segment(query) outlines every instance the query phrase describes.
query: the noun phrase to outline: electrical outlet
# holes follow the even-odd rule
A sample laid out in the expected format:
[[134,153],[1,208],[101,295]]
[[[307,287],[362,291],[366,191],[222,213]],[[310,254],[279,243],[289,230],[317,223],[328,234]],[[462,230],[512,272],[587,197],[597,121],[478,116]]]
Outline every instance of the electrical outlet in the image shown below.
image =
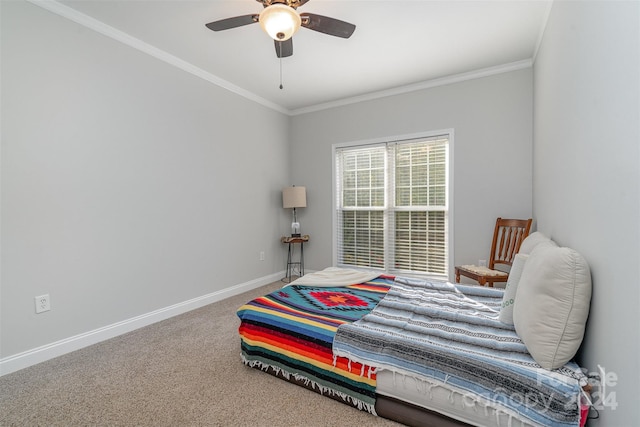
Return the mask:
[[47,293],[46,295],[36,296],[35,299],[35,310],[37,314],[40,313],[48,311],[51,309],[50,304],[50,297]]
[[265,259],[265,252],[263,251],[261,251],[259,255],[259,257],[260,261],[264,261]]

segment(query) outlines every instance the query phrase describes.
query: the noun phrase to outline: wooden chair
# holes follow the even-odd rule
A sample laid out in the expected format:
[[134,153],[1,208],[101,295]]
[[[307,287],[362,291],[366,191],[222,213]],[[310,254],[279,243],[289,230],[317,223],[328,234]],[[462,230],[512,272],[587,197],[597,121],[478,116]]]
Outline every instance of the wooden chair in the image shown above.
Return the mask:
[[508,273],[504,271],[495,269],[496,265],[511,266],[514,258],[518,252],[522,242],[528,235],[531,227],[532,219],[525,220],[515,219],[507,219],[497,218],[493,238],[490,255],[487,267],[482,267],[471,265],[455,266],[455,277],[456,283],[460,283],[460,275],[473,279],[483,286],[487,285],[492,288],[495,282],[506,282],[508,278]]

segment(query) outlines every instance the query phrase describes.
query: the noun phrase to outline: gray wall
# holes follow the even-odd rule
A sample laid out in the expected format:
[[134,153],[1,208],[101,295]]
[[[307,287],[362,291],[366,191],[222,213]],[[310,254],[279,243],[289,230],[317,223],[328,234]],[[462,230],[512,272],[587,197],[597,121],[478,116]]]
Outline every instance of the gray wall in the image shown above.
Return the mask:
[[[288,117],[226,91],[167,64],[26,2],[2,2],[2,73],[1,244],[2,248],[0,357],[5,357],[175,304],[283,270],[283,250],[279,238],[288,220],[281,206],[280,188],[288,184]],[[52,311],[38,315],[34,314],[34,296],[50,293]],[[266,251],[266,261],[259,261],[259,251]]]
[[304,256],[307,267],[318,270],[332,264],[332,144],[376,139],[452,128],[455,134],[452,149],[453,158],[454,260],[456,265],[474,263],[488,256],[496,217],[529,218],[532,214],[532,69],[525,69],[482,78],[301,115],[293,117],[291,131],[293,176],[296,184],[307,186],[308,207],[301,210],[299,217],[305,232],[312,236]]
[[[470,263],[487,254],[493,220],[498,216],[534,216],[541,231],[582,252],[593,267],[594,297],[582,360],[591,371],[599,364],[618,375],[616,411],[603,410],[600,425],[625,425],[640,418],[638,347],[639,202],[638,3],[555,2],[534,70],[522,70],[288,118],[214,86],[166,64],[25,2],[1,2],[2,93],[0,359],[11,355],[282,270],[282,248],[278,241],[290,218],[281,209],[280,188],[288,184],[307,185],[309,208],[299,210],[303,229],[312,239],[305,249],[307,269],[320,269],[332,264],[331,144],[453,128],[455,263]],[[53,311],[35,316],[32,297],[50,293]],[[267,261],[257,260],[264,249]]]
[[638,285],[640,252],[640,82],[640,2],[560,2],[556,1],[553,6],[534,70],[534,215],[538,222],[538,229],[549,235],[562,245],[572,247],[581,252],[590,264],[593,283],[593,296],[586,338],[581,353],[582,365],[596,373],[598,364],[619,378],[607,388],[607,397],[618,404],[617,409],[606,407],[600,411],[600,419],[590,424],[601,426],[636,426],[640,417],[639,310],[640,294]]

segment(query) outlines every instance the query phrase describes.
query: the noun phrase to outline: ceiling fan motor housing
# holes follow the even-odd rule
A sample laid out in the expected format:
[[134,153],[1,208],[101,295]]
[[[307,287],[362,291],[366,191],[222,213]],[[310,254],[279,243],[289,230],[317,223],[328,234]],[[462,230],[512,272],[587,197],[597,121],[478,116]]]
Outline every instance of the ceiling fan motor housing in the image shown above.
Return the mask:
[[308,0],[304,1],[300,0],[256,0],[258,2],[262,4],[265,8],[271,5],[276,4],[282,4],[286,5],[295,9],[300,6],[307,2]]

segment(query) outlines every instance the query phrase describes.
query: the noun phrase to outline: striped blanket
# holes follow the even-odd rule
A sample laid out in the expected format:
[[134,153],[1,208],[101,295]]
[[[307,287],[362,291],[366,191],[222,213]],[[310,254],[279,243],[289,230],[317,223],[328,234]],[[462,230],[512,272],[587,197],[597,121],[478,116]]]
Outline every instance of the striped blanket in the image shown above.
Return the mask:
[[576,364],[572,362],[557,370],[548,371],[536,364],[511,325],[501,323],[498,318],[503,292],[499,289],[428,282],[422,280],[397,278],[393,287],[373,311],[357,322],[341,326],[334,339],[333,349],[335,354],[359,363],[408,375],[423,376],[434,382],[445,385],[465,396],[467,401],[486,406],[497,405],[508,413],[535,425],[552,426],[578,426],[580,419],[578,400],[584,375]]
[[241,320],[240,332],[242,358],[245,364],[265,370],[269,368],[288,379],[292,376],[322,393],[337,397],[348,403],[374,414],[376,377],[369,367],[341,358],[335,358],[332,352],[332,345],[336,330],[341,325],[355,321],[371,311],[385,295],[393,282],[393,277],[381,276],[365,283],[340,287],[288,286],[265,296],[255,299],[240,307],[237,313]]

